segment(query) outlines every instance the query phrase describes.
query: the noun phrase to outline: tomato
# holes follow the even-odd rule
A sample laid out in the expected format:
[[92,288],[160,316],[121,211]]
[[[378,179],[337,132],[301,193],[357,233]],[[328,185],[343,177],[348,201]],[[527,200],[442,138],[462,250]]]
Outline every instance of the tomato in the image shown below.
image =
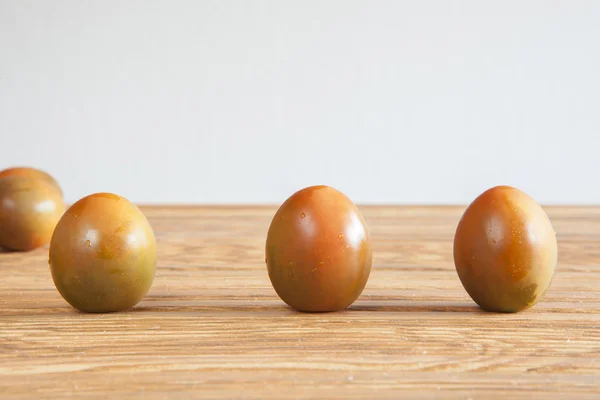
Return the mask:
[[125,310],[132,307],[144,298],[152,285],[156,269],[156,241],[152,228],[140,209],[123,197],[109,193],[98,193],[83,198],[71,206],[57,224],[50,246],[49,261],[52,277],[56,287],[64,299],[75,308],[87,312],[108,312]]
[[296,192],[283,203],[274,216],[269,229],[266,242],[266,262],[270,280],[276,292],[283,301],[296,310],[310,312],[323,312],[341,310],[352,304],[362,292],[370,275],[372,256],[370,235],[365,220],[360,212],[350,199],[336,189],[326,186],[311,186]]
[[63,213],[65,208],[61,193],[57,187],[45,181],[21,176],[8,176],[0,179],[0,246],[14,251],[29,251],[49,243],[56,225]]
[[485,191],[470,204],[464,213],[457,227],[454,242],[454,260],[457,273],[465,289],[472,299],[484,310],[499,312],[516,312],[532,307],[541,299],[551,284],[557,262],[558,253],[555,232],[547,215],[541,206],[532,198],[520,190],[506,186],[498,186]]

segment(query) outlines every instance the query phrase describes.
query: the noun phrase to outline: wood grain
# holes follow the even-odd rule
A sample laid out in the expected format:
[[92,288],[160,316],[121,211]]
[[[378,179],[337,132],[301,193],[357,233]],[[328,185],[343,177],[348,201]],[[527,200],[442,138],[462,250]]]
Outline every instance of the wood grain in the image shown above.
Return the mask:
[[289,309],[277,297],[269,282],[264,263],[264,239],[275,207],[144,207],[159,242],[159,269],[149,296],[132,311],[98,316],[79,313],[68,306],[54,288],[47,265],[47,248],[27,253],[0,253],[0,398],[64,398],[68,397],[173,399],[206,398],[445,398],[477,399],[500,398],[600,398],[600,208],[547,207],[559,239],[559,265],[552,285],[544,300],[533,309],[517,314],[496,314],[481,312],[463,291],[452,262],[453,232],[464,208],[458,207],[361,207],[372,232],[375,265],[364,293],[348,311],[324,314],[300,314]]

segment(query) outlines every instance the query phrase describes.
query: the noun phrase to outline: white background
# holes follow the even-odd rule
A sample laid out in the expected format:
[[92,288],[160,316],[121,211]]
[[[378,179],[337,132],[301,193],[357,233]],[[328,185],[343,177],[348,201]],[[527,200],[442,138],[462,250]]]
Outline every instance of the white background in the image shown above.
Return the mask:
[[140,203],[279,203],[296,190],[311,184],[330,184],[361,203],[467,203],[488,187],[503,183],[520,187],[542,203],[600,203],[600,1],[222,1],[46,1],[0,0],[0,168],[16,165],[30,165],[46,169],[58,178],[70,202],[92,192],[112,191]]

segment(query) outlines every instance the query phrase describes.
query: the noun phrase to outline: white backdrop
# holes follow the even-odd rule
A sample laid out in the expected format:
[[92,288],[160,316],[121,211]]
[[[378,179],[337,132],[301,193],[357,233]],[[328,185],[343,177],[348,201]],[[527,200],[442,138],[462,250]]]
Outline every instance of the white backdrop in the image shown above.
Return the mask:
[[341,1],[46,1],[0,0],[0,168],[24,164],[45,168],[59,179],[70,201],[96,191],[111,191],[143,203],[278,203],[303,186],[329,183],[360,203],[467,203],[487,187],[499,184],[516,185],[544,203],[600,203],[600,1]]

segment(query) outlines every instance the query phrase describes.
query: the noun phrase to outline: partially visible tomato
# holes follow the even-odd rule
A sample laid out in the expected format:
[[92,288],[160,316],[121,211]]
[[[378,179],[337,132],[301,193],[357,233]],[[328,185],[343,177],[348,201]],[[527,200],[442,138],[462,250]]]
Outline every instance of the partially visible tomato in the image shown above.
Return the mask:
[[17,176],[7,176],[0,179],[0,246],[15,251],[29,251],[45,245],[49,243],[55,227],[65,210],[62,194],[56,186],[44,180],[15,175]]
[[361,294],[369,278],[372,260],[370,235],[365,220],[358,209],[347,196],[335,189],[327,186],[311,186],[296,192],[282,204],[271,222],[266,242],[266,261],[269,277],[274,288],[281,299],[290,306],[300,311],[313,312],[323,312],[341,310],[351,305]]
[[506,186],[497,186],[484,192],[471,203],[464,213],[457,227],[454,243],[454,259],[457,272],[462,283],[471,298],[483,309],[498,312],[517,312],[533,306],[541,299],[551,284],[557,262],[557,243],[554,230],[546,213],[536,201],[520,190]]

